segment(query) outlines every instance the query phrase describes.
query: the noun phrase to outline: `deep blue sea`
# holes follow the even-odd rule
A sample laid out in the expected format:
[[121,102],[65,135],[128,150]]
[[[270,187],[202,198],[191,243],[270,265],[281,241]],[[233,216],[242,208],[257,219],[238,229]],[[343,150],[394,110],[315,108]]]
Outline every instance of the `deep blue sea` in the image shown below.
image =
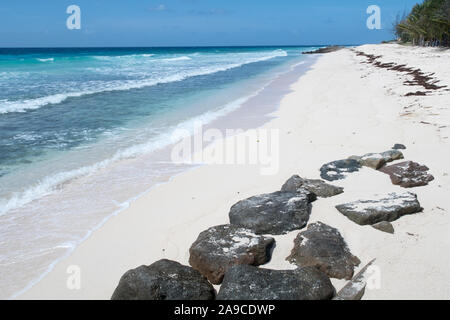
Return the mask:
[[178,173],[182,168],[171,168],[153,159],[151,154],[169,145],[171,131],[199,119],[207,123],[236,110],[251,96],[256,94],[265,85],[303,59],[302,53],[312,47],[213,47],[207,48],[120,48],[58,49],[0,49],[0,275],[0,299],[13,296],[37,280],[57,261],[69,252],[115,211],[127,205],[128,201],[165,177]]

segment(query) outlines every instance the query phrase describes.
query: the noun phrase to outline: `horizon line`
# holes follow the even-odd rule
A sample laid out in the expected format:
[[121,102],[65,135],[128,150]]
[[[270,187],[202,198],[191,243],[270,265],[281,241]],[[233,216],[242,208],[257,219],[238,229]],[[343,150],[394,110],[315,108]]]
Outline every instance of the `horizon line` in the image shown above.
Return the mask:
[[146,48],[150,49],[155,48],[231,48],[258,47],[316,47],[339,46],[358,46],[364,44],[309,44],[287,45],[274,45],[213,45],[189,46],[83,46],[79,47],[75,46],[71,47],[70,46],[40,47],[23,47],[19,46],[15,47],[0,47],[0,49],[89,49],[112,48]]

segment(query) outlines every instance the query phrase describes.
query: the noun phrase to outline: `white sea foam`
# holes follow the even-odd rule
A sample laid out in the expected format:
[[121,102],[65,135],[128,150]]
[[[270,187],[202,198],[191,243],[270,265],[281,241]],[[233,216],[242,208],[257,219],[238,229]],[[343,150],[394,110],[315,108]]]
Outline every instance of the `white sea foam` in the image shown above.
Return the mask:
[[109,81],[94,89],[72,92],[61,93],[33,99],[28,99],[16,101],[4,100],[0,100],[0,114],[4,114],[14,112],[23,112],[40,108],[48,105],[61,103],[69,98],[74,98],[98,93],[116,91],[124,91],[152,86],[159,84],[181,81],[196,76],[207,75],[240,67],[247,64],[269,60],[278,57],[286,56],[288,54],[283,50],[276,50],[266,55],[259,57],[249,58],[239,62],[226,64],[217,66],[206,66],[200,67],[192,71],[185,71],[168,76],[159,78],[151,78],[135,80],[115,81]]
[[177,125],[167,128],[166,132],[160,134],[146,143],[136,145],[120,150],[110,158],[104,160],[91,165],[68,171],[62,172],[46,177],[34,185],[19,193],[15,194],[8,199],[4,199],[0,200],[0,216],[12,210],[23,206],[33,201],[51,194],[61,185],[74,179],[94,173],[118,161],[135,157],[146,154],[165,147],[173,143],[172,138],[174,130],[183,129],[192,133],[197,123],[207,124],[237,109],[246,101],[259,93],[262,89],[250,95],[236,100],[214,111],[209,111],[205,113],[187,120]]
[[179,57],[171,58],[161,59],[161,61],[171,62],[174,61],[180,61],[193,60],[190,57],[186,56],[181,56],[183,57]]
[[37,58],[38,61],[43,62],[53,62],[54,60],[54,58]]
[[121,60],[125,60],[130,58],[134,58],[149,57],[155,56],[155,54],[131,54],[127,55],[118,55],[110,56],[106,55],[102,56],[93,56],[93,58],[97,60],[108,61]]

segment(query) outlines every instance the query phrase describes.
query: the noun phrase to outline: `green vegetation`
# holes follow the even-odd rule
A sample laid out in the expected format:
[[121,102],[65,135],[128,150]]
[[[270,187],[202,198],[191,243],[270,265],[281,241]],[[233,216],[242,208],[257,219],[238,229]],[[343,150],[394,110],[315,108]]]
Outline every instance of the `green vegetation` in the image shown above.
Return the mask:
[[448,47],[450,44],[450,0],[425,0],[423,3],[415,5],[410,13],[395,24],[395,32],[398,39],[403,42],[409,42],[414,45],[429,46],[444,46]]

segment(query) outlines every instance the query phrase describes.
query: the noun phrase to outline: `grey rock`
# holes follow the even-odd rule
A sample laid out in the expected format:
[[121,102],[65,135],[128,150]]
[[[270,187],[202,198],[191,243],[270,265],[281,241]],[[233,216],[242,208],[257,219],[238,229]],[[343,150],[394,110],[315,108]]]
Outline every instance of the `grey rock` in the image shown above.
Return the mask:
[[336,206],[337,210],[346,216],[351,220],[361,225],[372,225],[382,221],[392,222],[404,215],[416,213],[422,211],[422,209],[416,195],[409,192],[403,193],[390,193],[386,195],[378,196],[373,199],[361,200]]
[[142,266],[128,271],[121,277],[120,281],[111,298],[113,300],[212,300],[215,296],[215,291],[212,285],[196,270],[190,267],[182,265],[177,262],[164,259],[156,262],[148,266]]
[[389,175],[392,183],[395,185],[398,185],[405,188],[409,188],[426,185],[430,182],[434,180],[434,177],[428,173],[429,168],[423,165],[411,161],[407,161],[385,167],[380,169],[380,171]]
[[303,192],[302,190],[306,189],[315,195],[319,197],[325,198],[334,196],[343,193],[344,188],[325,183],[323,180],[316,179],[318,180],[312,179],[304,179],[297,175],[293,175],[290,179],[288,179],[282,187],[280,191],[289,192]]
[[333,181],[337,180],[344,179],[348,173],[356,172],[361,168],[361,164],[357,160],[353,159],[345,159],[343,160],[339,160],[328,163],[324,165],[320,168],[321,176],[324,179],[328,181]]
[[360,264],[360,260],[356,256],[352,255],[345,241],[337,229],[331,227],[321,222],[309,224],[307,230],[300,232],[294,241],[294,246],[287,260],[299,266],[304,267],[311,266],[317,268],[332,278],[345,279],[350,280],[354,272],[354,268]]
[[349,159],[354,159],[356,160],[363,166],[369,167],[374,169],[378,169],[382,167],[382,166],[386,164],[386,160],[385,159],[381,154],[377,153],[370,153],[360,157],[356,156],[355,156],[350,157]]
[[210,282],[214,284],[220,284],[226,271],[233,265],[241,264],[245,264],[257,266],[265,263],[270,260],[271,250],[275,242],[274,238],[255,235],[250,230],[231,225],[220,225],[208,229],[200,234],[189,250],[190,254],[189,262],[191,266],[207,277]]
[[274,270],[266,269],[245,265],[239,265],[231,268],[226,274],[223,283],[217,296],[217,300],[329,300],[334,296],[335,290],[331,283],[330,279],[323,273],[315,268],[310,267],[300,268],[293,270]]
[[392,149],[397,150],[403,150],[407,149],[405,145],[401,144],[395,144],[392,148]]
[[388,233],[394,234],[395,231],[393,226],[390,222],[384,221],[382,221],[378,223],[372,225],[372,227],[378,230]]
[[229,214],[231,224],[246,228],[251,230],[257,234],[272,234],[277,235],[300,229],[304,227],[309,219],[311,208],[310,200],[307,194],[303,193],[295,193],[278,191],[270,194],[264,194],[256,196],[240,201],[231,207]]
[[376,259],[372,259],[364,268],[363,267],[359,273],[341,289],[333,299],[334,300],[361,300],[365,292],[367,272],[369,267],[370,267]]
[[369,153],[362,156],[352,156],[348,158],[358,161],[360,165],[368,167],[375,169],[379,169],[383,167],[386,163],[394,161],[394,160],[403,159],[403,155],[401,151],[395,150],[390,150],[380,153]]
[[386,162],[391,162],[396,160],[403,159],[404,157],[402,151],[392,149],[381,153],[382,158],[383,157]]

